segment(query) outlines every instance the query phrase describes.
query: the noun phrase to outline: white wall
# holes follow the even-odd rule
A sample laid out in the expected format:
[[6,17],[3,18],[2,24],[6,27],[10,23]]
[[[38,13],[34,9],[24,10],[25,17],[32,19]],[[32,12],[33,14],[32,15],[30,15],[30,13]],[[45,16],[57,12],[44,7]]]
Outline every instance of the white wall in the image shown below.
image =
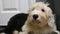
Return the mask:
[[0,13],[2,9],[2,0],[0,0]]
[[[27,13],[28,8],[29,10],[29,5],[27,4],[29,4],[28,0],[20,0],[19,4],[20,8],[19,8],[21,12],[22,10],[22,13]],[[22,1],[23,1],[23,2],[22,3]]]
[[0,14],[0,25],[4,25],[2,26],[7,25],[8,20],[14,15],[17,13],[2,13],[4,14]]
[[[14,15],[18,13],[28,13],[29,5],[32,3],[33,3],[34,0],[20,0],[18,1],[16,0],[18,2],[17,4],[16,3],[14,5],[12,5],[14,3],[10,4],[10,5],[7,3],[6,2],[8,2],[8,0],[7,1],[4,0],[5,1],[5,3],[4,2],[5,6],[3,5],[3,0],[0,0],[0,25],[3,25],[4,26],[4,25],[7,25],[8,21]],[[6,8],[16,8],[16,9],[19,9],[17,11],[14,10],[14,11],[4,11],[4,9],[6,9]],[[16,4],[16,6],[14,6]],[[10,5],[12,5],[11,7]],[[31,1],[33,1],[31,2]],[[18,12],[17,12],[18,11]]]

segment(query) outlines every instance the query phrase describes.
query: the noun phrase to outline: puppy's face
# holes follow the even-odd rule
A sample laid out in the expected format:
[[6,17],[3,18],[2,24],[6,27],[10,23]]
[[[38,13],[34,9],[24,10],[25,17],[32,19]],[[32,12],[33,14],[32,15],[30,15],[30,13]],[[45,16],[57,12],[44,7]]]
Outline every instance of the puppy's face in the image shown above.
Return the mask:
[[48,18],[48,14],[49,16],[51,12],[49,7],[46,5],[42,3],[38,3],[34,5],[31,9],[29,13],[29,17],[33,24],[40,25],[38,26],[43,26],[47,24]]

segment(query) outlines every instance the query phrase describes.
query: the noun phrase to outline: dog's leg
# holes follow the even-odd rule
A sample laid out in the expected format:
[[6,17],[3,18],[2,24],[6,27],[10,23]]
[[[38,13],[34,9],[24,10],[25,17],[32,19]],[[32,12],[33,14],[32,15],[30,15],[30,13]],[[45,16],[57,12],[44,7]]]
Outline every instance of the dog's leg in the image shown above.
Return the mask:
[[56,30],[55,32],[58,34],[60,34],[60,32]]
[[19,33],[16,29],[15,31],[14,29],[13,34],[19,34]]
[[48,34],[60,34],[59,31],[54,31],[50,33]]

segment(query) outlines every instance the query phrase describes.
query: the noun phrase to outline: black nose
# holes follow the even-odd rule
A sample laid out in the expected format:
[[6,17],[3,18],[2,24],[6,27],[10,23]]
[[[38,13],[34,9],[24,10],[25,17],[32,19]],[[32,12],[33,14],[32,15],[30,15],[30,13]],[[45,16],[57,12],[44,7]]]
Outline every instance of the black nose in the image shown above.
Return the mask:
[[37,19],[38,17],[38,15],[36,14],[32,16],[34,17],[32,18]]

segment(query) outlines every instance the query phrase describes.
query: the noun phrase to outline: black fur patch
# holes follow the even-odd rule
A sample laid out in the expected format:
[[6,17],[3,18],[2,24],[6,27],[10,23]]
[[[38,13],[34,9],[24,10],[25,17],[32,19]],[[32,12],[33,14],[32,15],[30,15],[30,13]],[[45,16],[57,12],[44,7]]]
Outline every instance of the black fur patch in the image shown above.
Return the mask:
[[27,18],[28,14],[20,13],[21,14],[17,14],[13,16],[12,16],[8,22],[8,24],[5,30],[5,33],[8,34],[13,34],[11,33],[15,30],[17,30],[18,32],[23,30],[20,28],[23,26]]

